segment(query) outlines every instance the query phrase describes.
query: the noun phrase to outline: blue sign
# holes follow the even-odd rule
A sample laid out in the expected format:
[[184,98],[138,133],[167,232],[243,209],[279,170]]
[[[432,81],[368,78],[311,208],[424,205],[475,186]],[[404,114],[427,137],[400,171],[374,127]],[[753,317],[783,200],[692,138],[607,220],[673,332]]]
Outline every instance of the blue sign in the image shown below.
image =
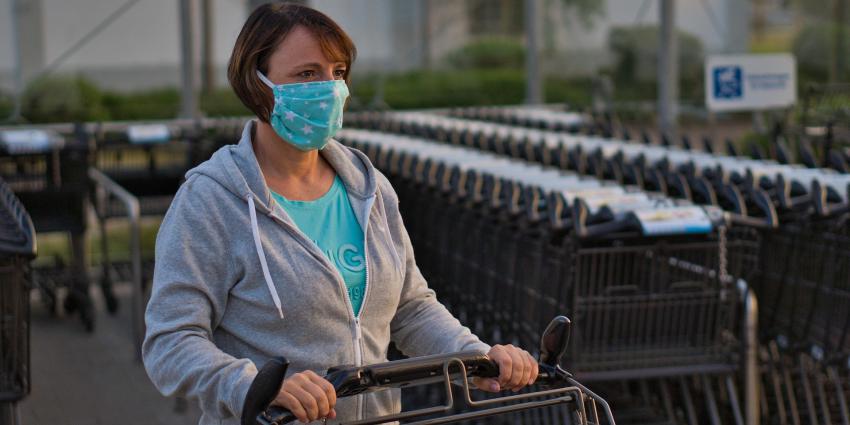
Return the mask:
[[714,97],[720,99],[737,99],[743,97],[743,74],[740,66],[720,66],[713,69],[714,87]]
[[738,111],[788,108],[796,103],[796,61],[791,54],[746,54],[744,55],[712,55],[707,58],[704,75],[706,107],[712,111]]

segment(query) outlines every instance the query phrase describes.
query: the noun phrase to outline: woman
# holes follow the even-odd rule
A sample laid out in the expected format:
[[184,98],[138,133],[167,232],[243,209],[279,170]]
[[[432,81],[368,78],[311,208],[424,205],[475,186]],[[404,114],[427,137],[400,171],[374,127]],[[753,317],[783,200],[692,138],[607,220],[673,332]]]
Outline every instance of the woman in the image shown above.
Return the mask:
[[399,214],[397,197],[387,179],[360,152],[344,147],[331,138],[342,124],[342,110],[348,91],[346,84],[355,55],[353,42],[334,21],[314,9],[292,4],[266,4],[253,11],[236,41],[227,73],[236,94],[258,118],[247,123],[238,145],[223,147],[202,165],[190,171],[165,217],[157,238],[153,292],[146,311],[147,332],[143,347],[144,364],[152,381],[163,394],[198,397],[203,413],[201,423],[238,423],[246,393],[260,366],[271,357],[283,355],[292,363],[275,403],[291,410],[303,422],[321,419],[352,420],[400,411],[399,391],[386,391],[337,400],[331,385],[319,375],[332,365],[384,363],[390,341],[409,357],[474,349],[487,354],[501,366],[499,379],[478,381],[479,388],[490,391],[521,388],[535,380],[538,366],[527,352],[511,346],[487,346],[460,324],[435,298],[416,266],[410,241]]

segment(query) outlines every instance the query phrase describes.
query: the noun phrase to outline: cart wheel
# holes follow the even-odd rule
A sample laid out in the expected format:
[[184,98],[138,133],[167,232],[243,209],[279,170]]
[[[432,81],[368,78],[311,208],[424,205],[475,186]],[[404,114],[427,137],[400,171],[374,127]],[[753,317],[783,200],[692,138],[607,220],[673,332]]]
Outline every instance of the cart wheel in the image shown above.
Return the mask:
[[40,284],[39,288],[41,296],[41,301],[45,308],[49,313],[51,317],[55,317],[57,315],[56,306],[56,294],[54,289]]
[[79,303],[78,296],[75,291],[69,291],[64,300],[63,305],[63,311],[67,314],[71,314],[77,311],[79,307]]
[[110,315],[114,315],[118,310],[118,300],[115,295],[113,288],[112,280],[108,273],[108,270],[105,269],[100,281],[101,293],[103,294],[106,304],[107,310]]
[[117,313],[119,305],[119,301],[111,291],[104,294],[106,303],[107,310],[109,314],[114,315]]
[[90,299],[85,299],[81,301],[80,310],[80,317],[87,332],[93,332],[94,330],[95,320],[93,304]]
[[102,293],[104,297],[106,304],[107,311],[110,315],[114,315],[117,313],[119,304],[117,297],[116,297],[113,289],[111,280],[107,278],[102,278],[100,284]]

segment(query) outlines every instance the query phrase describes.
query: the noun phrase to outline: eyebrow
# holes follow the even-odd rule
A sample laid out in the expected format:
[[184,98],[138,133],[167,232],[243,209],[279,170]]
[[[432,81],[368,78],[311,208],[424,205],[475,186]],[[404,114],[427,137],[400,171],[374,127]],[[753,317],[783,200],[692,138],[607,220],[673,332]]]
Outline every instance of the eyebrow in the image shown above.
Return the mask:
[[[295,67],[296,69],[305,68],[321,68],[321,64],[314,62],[310,62],[312,63],[307,63],[298,65]],[[344,62],[336,62],[335,65],[339,65],[346,66]]]

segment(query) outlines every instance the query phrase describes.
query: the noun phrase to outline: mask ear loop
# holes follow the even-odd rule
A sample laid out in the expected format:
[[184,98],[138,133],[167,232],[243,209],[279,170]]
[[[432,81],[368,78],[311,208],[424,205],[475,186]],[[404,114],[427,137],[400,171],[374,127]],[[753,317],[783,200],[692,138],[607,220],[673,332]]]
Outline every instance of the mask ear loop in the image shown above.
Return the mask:
[[259,70],[255,70],[256,73],[260,80],[269,87],[273,89],[274,89],[275,85],[261,72]]

